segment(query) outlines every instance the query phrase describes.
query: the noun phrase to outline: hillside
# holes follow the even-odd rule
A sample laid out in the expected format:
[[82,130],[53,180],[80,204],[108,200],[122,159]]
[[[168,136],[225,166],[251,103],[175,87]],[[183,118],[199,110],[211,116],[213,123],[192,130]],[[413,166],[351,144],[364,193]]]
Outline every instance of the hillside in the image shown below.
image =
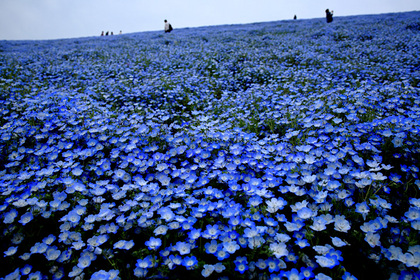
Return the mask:
[[148,32],[98,37],[40,41],[0,41],[0,249],[1,279],[130,279],[142,278],[165,279],[366,279],[420,279],[420,181],[419,177],[420,155],[420,12],[338,17],[330,24],[318,19],[176,29],[172,33]]

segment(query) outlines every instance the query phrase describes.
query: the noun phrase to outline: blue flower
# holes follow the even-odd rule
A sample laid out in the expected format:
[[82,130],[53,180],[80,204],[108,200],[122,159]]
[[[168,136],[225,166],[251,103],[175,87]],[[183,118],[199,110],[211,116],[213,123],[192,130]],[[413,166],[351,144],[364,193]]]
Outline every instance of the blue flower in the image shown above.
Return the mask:
[[32,273],[31,272],[28,276],[28,279],[35,280],[39,280],[43,279],[43,274],[42,276],[41,272],[37,271]]
[[136,263],[136,267],[144,269],[150,268],[154,266],[154,264],[155,260],[153,256],[149,255],[142,259],[138,259]]
[[240,248],[239,244],[235,241],[227,241],[222,243],[223,247],[224,250],[230,254],[234,254],[236,251],[240,249]]
[[346,271],[343,275],[342,278],[344,280],[357,280],[357,278],[349,273],[349,272]]
[[179,255],[184,255],[189,254],[191,249],[191,245],[188,243],[180,241],[179,241],[175,244],[174,249],[176,250],[181,254]]
[[61,254],[61,251],[56,248],[58,247],[54,246],[51,246],[46,250],[45,255],[47,260],[52,261],[58,259],[58,258]]
[[117,241],[119,242],[114,243],[114,244],[113,248],[115,249],[119,249],[130,250],[134,245],[134,241],[130,240],[131,241],[122,240]]
[[302,267],[301,270],[300,274],[303,279],[312,279],[314,277],[313,268],[309,267]]
[[297,269],[295,268],[293,268],[293,269],[284,273],[284,277],[285,277],[290,280],[292,279],[296,280],[300,279],[298,280],[304,279]]
[[248,269],[248,262],[246,257],[237,257],[234,261],[235,267],[235,271],[237,271],[242,274],[245,273]]
[[328,268],[332,268],[336,266],[338,264],[337,260],[333,257],[321,256],[317,255],[316,257],[315,255],[316,262],[322,267]]
[[302,207],[304,208],[299,209],[297,212],[298,217],[305,220],[310,218],[315,214],[312,210],[307,207]]
[[220,262],[221,261],[225,259],[229,258],[230,254],[225,250],[222,244],[218,244],[218,246],[215,254],[214,254]]
[[199,238],[200,236],[201,238],[201,229],[193,229],[195,228],[191,229],[188,233],[188,237],[192,240],[195,240]]
[[209,239],[216,239],[218,236],[220,232],[219,228],[218,230],[218,225],[206,225],[206,229],[202,234],[203,237]]
[[28,264],[26,264],[21,270],[21,274],[23,275],[27,275],[31,272],[32,268],[32,266]]
[[357,203],[356,206],[356,212],[362,214],[364,220],[369,212],[369,208],[366,202],[367,201],[365,201],[361,203]]
[[218,248],[219,248],[218,244],[219,245],[217,241],[215,240],[211,240],[211,242],[204,244],[205,249],[207,254],[216,254]]
[[6,224],[8,224],[13,223],[14,219],[18,216],[18,211],[15,209],[11,209],[10,211],[5,214],[4,213],[4,218],[3,222]]
[[215,269],[214,265],[206,264],[204,264],[203,269],[201,272],[201,275],[206,278],[210,276],[213,272]]
[[19,221],[22,225],[26,225],[28,223],[32,220],[33,220],[33,214],[30,212],[26,212],[26,213],[22,215]]
[[16,246],[11,246],[13,247],[9,247],[4,253],[5,258],[6,257],[14,255],[17,251],[18,247]]
[[191,270],[195,268],[195,267],[198,263],[198,261],[196,257],[194,256],[187,256],[182,260],[182,264],[187,270]]
[[92,274],[91,279],[92,280],[114,280],[118,278],[119,271],[117,270],[111,270],[108,272],[104,270],[100,270]]
[[152,237],[147,241],[146,240],[145,244],[148,248],[150,250],[157,250],[162,244],[162,240],[160,238],[156,238]]

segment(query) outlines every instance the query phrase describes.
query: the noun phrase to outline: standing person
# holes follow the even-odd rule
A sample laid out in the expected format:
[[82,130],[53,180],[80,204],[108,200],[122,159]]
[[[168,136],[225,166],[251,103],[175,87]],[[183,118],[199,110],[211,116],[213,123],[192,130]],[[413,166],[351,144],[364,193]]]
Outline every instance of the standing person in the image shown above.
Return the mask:
[[165,19],[164,22],[165,23],[164,28],[165,33],[170,33],[173,29],[170,23]]
[[330,12],[329,9],[326,9],[326,19],[327,23],[329,23],[333,21],[333,11]]

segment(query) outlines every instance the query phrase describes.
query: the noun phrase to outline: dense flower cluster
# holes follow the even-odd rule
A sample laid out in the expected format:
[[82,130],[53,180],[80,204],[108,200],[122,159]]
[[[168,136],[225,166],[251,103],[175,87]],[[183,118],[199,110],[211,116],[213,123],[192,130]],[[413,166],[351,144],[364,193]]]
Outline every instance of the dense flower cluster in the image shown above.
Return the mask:
[[336,18],[334,23],[327,25],[320,19],[187,29],[164,35],[154,32],[107,37],[44,41],[0,42],[0,160],[1,276],[5,279],[119,279],[152,278],[271,279],[419,279],[420,257],[420,163],[420,45],[419,12]]

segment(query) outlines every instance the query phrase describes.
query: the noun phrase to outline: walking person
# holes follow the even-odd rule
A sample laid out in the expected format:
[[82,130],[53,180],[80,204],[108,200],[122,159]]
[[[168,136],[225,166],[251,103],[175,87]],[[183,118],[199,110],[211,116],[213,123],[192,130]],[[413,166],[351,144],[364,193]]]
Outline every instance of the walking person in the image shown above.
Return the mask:
[[164,22],[165,23],[164,28],[165,33],[170,33],[173,29],[170,23],[165,19]]

